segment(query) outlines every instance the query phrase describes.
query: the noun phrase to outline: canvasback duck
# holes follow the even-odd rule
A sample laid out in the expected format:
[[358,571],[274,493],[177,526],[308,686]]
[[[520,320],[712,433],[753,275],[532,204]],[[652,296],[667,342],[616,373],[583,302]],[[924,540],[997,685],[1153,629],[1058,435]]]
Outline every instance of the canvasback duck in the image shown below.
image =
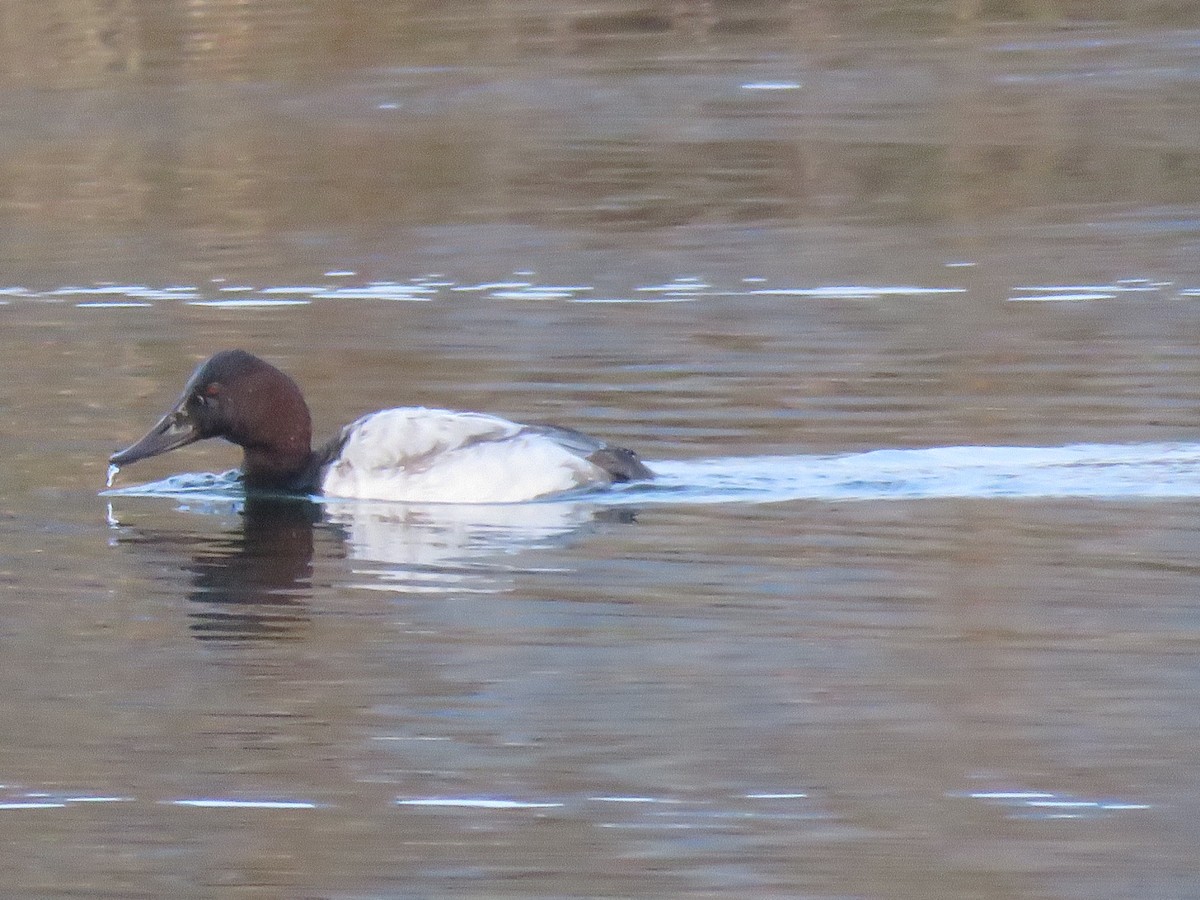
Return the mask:
[[491,415],[416,407],[389,409],[367,414],[346,426],[320,449],[311,449],[311,417],[299,387],[285,372],[241,349],[216,353],[196,369],[173,408],[140,440],[109,458],[112,465],[119,467],[208,438],[221,437],[243,448],[242,476],[247,489],[323,495],[342,498],[420,502],[493,503],[526,501],[582,489],[653,478],[653,473],[628,449],[613,446],[573,430],[549,425],[522,425]]

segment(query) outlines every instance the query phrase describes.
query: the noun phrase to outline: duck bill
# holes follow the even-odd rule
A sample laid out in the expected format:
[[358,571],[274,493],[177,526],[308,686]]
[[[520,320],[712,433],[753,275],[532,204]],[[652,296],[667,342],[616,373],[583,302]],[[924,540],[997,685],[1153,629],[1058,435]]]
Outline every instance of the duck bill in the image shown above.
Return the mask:
[[182,402],[161,418],[146,435],[129,447],[111,456],[110,463],[117,466],[122,466],[167,452],[200,440],[203,436],[196,422],[189,416]]

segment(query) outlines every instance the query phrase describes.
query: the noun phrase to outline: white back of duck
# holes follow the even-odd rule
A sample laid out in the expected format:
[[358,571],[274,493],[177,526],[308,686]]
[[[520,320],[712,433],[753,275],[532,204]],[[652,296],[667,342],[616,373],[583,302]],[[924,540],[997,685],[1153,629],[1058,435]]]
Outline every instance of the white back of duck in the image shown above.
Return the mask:
[[336,440],[342,445],[323,472],[320,488],[326,496],[376,500],[447,503],[506,503],[526,501],[589,487],[611,485],[613,476],[544,430],[488,415],[417,407],[390,409],[365,415],[344,428]]

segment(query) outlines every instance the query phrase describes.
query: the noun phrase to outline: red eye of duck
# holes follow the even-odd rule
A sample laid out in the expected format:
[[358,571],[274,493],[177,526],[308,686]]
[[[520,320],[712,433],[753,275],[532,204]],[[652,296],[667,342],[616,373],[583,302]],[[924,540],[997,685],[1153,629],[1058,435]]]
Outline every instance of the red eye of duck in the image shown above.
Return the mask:
[[210,406],[219,398],[222,389],[220,383],[213,383],[206,386],[196,394],[196,398],[200,405],[205,406]]

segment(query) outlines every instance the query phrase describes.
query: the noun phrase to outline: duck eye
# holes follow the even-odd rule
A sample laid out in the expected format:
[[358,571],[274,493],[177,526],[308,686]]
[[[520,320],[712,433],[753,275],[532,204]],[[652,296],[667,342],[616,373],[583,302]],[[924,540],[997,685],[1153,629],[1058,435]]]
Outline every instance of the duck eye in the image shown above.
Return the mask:
[[220,384],[214,383],[206,386],[200,390],[195,394],[196,402],[202,407],[210,407],[214,405],[218,399],[221,389]]
[[207,394],[203,391],[195,391],[190,396],[188,400],[188,406],[200,409],[206,409],[215,405],[215,398]]

